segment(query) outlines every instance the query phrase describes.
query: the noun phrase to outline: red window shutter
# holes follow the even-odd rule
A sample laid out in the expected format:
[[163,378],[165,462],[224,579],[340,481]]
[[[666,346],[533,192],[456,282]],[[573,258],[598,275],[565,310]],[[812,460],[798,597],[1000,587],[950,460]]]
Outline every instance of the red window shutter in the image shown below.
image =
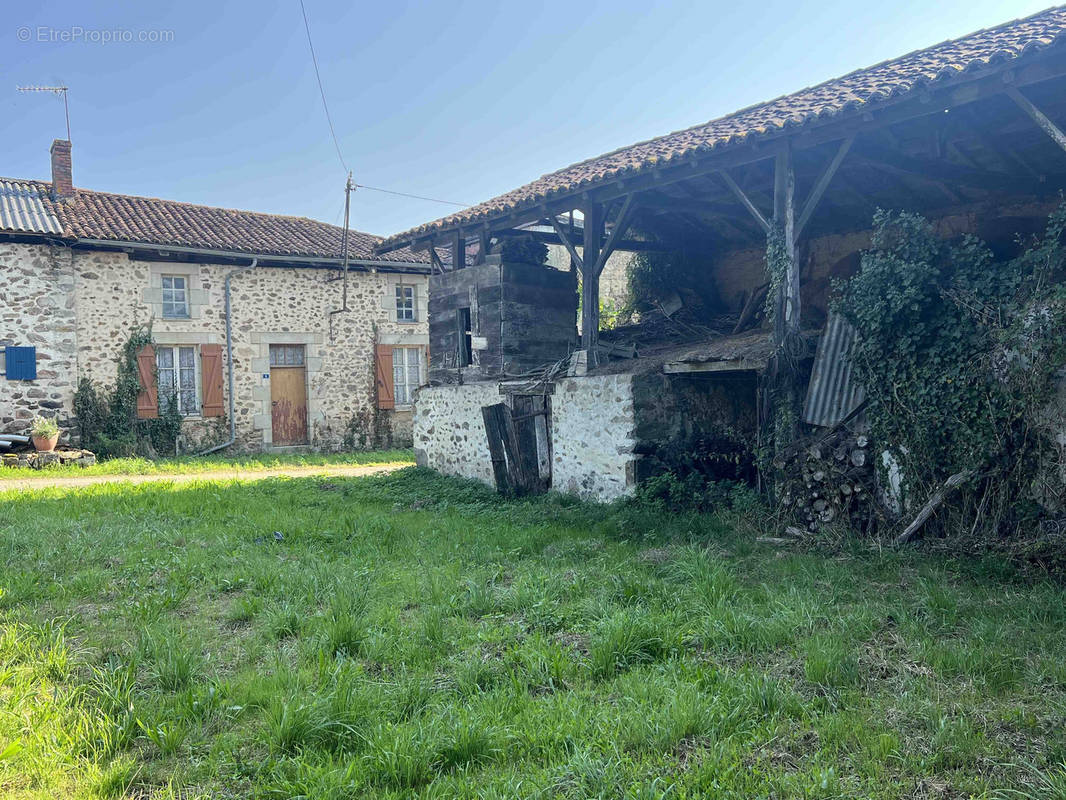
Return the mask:
[[156,379],[156,360],[154,346],[146,345],[137,353],[137,363],[138,377],[141,391],[138,395],[136,414],[139,419],[158,418],[158,389]]
[[377,401],[379,409],[391,409],[395,408],[394,391],[393,364],[392,346],[387,345],[376,345],[376,364],[375,368]]
[[206,344],[200,346],[201,368],[201,383],[203,395],[202,408],[202,416],[207,417],[218,417],[223,415],[223,387],[222,346],[217,344]]

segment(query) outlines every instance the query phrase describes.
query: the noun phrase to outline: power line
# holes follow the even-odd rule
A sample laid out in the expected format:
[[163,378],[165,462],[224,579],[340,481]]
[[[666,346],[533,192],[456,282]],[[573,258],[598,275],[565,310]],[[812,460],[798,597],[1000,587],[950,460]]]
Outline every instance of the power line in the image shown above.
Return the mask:
[[353,185],[357,188],[370,190],[409,198],[457,206],[467,208],[471,206],[470,204],[418,195],[395,191],[376,187],[372,187],[357,183]]
[[[321,78],[317,59],[310,32],[309,24],[304,4],[304,0],[300,0],[301,11],[320,95],[332,138],[339,159],[346,172],[351,173],[342,153],[329,110]],[[415,199],[467,208],[470,204],[407,193],[352,183],[353,188],[359,188]]]
[[333,125],[325,95],[315,52],[310,32],[309,25],[303,0],[300,0],[300,5],[315,72],[319,90],[330,131],[337,153],[339,159],[346,172],[350,172],[342,154],[340,146]]

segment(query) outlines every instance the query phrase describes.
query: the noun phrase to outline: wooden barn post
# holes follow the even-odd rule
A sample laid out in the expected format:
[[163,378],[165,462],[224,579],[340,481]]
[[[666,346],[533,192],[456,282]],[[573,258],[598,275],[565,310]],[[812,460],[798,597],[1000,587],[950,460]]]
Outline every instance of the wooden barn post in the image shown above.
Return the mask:
[[600,320],[599,305],[599,275],[596,269],[599,259],[604,229],[604,213],[601,205],[590,202],[584,207],[584,243],[581,262],[583,266],[581,274],[582,284],[582,349],[587,350],[587,363],[589,367],[598,365],[598,338]]

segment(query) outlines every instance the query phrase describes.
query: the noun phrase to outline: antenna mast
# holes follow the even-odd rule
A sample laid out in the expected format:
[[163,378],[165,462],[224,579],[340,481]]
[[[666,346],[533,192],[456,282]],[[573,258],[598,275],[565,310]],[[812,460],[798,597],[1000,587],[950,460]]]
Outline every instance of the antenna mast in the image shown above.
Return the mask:
[[64,103],[64,107],[66,123],[67,142],[71,139],[70,133],[69,110],[67,98],[68,87],[64,86],[27,86],[23,87],[16,87],[19,92],[49,92],[57,95],[61,95]]

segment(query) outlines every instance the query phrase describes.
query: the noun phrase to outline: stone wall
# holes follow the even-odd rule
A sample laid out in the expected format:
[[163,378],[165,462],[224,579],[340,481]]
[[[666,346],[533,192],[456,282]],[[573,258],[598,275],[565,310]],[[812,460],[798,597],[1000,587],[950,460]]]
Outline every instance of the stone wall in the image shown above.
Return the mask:
[[742,479],[753,467],[758,436],[757,381],[756,372],[738,372],[677,374],[650,373],[633,376],[633,393],[636,421],[635,436],[640,456],[636,479],[640,481],[668,470],[683,472],[690,469],[697,469],[717,478]]
[[61,426],[69,427],[73,396],[77,380],[77,357],[74,300],[73,296],[74,274],[68,248],[0,242],[0,355],[6,346],[36,346],[37,381],[8,381],[0,367],[0,432],[20,432],[28,428],[31,418],[39,413],[58,417]]
[[[321,450],[342,448],[349,420],[369,420],[375,414],[374,375],[375,345],[427,347],[426,276],[358,271],[349,272],[349,313],[329,315],[341,305],[342,284],[339,269],[259,267],[235,272],[232,282],[235,400],[238,450],[271,448],[269,344],[301,344],[305,347],[310,446]],[[6,299],[3,337],[18,345],[29,331],[28,345],[39,342],[39,380],[28,387],[0,387],[0,409],[8,409],[12,390],[43,392],[31,407],[14,411],[29,416],[54,394],[68,413],[77,376],[109,387],[116,377],[116,359],[132,328],[151,323],[154,340],[161,345],[225,344],[224,279],[235,267],[229,265],[137,260],[124,253],[56,248],[56,258],[49,260],[49,248],[16,244],[0,246],[0,291]],[[189,319],[161,319],[161,276],[186,275],[190,291]],[[226,419],[189,417],[182,433],[186,451],[221,441],[229,434]],[[404,324],[395,320],[395,284],[400,281],[417,286],[419,321]],[[410,407],[387,412],[396,445],[410,444]]]
[[[635,482],[634,419],[630,375],[613,375],[564,379],[557,383],[551,402],[552,489],[587,499],[607,502],[631,493]],[[496,381],[424,388],[418,393],[414,422],[414,439],[417,462],[445,474],[477,479],[491,486],[495,484],[481,408],[504,401]]]
[[480,382],[461,385],[426,387],[419,391],[416,401],[413,424],[414,445],[417,463],[447,475],[477,479],[493,487],[495,483],[481,408],[501,402],[498,382]]
[[561,492],[599,501],[610,501],[631,493],[636,483],[635,422],[631,375],[607,375],[564,379],[557,382],[551,402],[551,435],[553,452],[552,487]]

